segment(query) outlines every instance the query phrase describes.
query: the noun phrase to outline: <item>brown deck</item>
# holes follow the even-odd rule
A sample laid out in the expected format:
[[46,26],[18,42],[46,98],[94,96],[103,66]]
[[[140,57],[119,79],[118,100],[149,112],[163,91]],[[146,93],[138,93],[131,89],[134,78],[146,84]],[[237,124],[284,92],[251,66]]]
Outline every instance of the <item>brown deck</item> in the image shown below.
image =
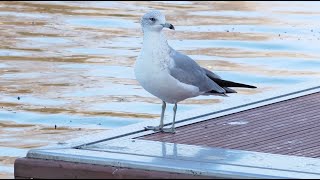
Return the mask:
[[320,158],[320,93],[315,93],[300,97],[268,105],[216,118],[197,123],[191,124],[177,128],[175,134],[161,133],[156,133],[138,138],[140,139],[183,144],[208,146],[232,149],[253,151],[287,155],[292,155],[316,158]]

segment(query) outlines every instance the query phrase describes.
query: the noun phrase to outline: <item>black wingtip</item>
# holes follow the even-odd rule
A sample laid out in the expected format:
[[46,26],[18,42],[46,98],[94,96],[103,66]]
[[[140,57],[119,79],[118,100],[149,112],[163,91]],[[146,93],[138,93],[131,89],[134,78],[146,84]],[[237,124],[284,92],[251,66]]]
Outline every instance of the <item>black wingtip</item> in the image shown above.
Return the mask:
[[256,86],[248,85],[245,86],[248,88],[254,88],[252,89],[257,88]]
[[235,87],[250,88],[258,88],[255,86],[249,85],[235,82],[224,80],[216,78],[208,77],[211,79],[219,85],[219,86],[224,87]]

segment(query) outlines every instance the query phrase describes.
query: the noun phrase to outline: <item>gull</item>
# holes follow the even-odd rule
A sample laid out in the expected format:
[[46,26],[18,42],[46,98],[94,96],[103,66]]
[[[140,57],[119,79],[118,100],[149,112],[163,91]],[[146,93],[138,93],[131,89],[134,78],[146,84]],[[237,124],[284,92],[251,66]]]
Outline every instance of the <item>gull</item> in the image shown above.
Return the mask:
[[[177,103],[186,99],[202,95],[214,95],[227,96],[226,93],[235,93],[237,92],[230,87],[257,88],[254,86],[238,83],[222,79],[222,78],[209,70],[199,66],[196,61],[186,55],[175,50],[169,45],[163,31],[162,33],[163,28],[175,29],[173,25],[167,22],[165,17],[159,10],[154,10],[143,15],[140,21],[143,33],[143,44],[139,55],[136,60],[134,67],[135,76],[140,85],[147,91],[158,98],[162,100],[162,108],[159,126],[149,126],[145,127],[145,130],[149,130],[172,133],[175,133],[175,121],[177,109]],[[164,128],[164,115],[166,107],[166,103],[174,104],[173,111],[173,118],[171,128]]]

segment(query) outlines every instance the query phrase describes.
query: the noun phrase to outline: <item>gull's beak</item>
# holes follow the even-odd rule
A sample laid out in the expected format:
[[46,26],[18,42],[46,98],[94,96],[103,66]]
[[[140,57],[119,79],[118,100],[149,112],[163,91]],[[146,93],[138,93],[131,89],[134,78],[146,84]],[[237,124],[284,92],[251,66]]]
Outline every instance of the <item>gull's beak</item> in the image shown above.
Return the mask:
[[161,24],[163,27],[168,28],[174,30],[175,30],[174,26],[173,25],[169,23],[164,23],[166,24]]

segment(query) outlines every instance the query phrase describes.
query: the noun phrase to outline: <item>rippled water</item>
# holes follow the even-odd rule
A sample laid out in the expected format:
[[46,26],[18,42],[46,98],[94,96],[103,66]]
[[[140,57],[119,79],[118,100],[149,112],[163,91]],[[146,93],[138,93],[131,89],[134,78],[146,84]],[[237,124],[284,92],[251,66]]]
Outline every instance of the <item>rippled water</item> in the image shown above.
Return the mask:
[[[169,2],[156,1],[152,2],[11,2],[1,1],[0,7],[0,93],[0,177],[12,177],[14,159],[25,155],[28,149],[90,133],[140,122],[159,117],[161,101],[149,94],[138,85],[133,73],[133,66],[140,49],[142,41],[139,20],[142,15],[152,9],[162,10],[166,15],[166,19],[175,26],[176,31],[166,30],[170,46],[189,55],[203,66],[228,79],[258,86],[260,88],[252,90],[238,89],[238,96],[249,96],[253,94],[276,90],[286,86],[312,80],[318,81],[320,73],[320,29],[320,2],[193,2],[189,1]],[[213,106],[223,102],[223,98],[211,97],[198,97],[183,101],[179,107],[178,118],[180,113],[202,106]]]

